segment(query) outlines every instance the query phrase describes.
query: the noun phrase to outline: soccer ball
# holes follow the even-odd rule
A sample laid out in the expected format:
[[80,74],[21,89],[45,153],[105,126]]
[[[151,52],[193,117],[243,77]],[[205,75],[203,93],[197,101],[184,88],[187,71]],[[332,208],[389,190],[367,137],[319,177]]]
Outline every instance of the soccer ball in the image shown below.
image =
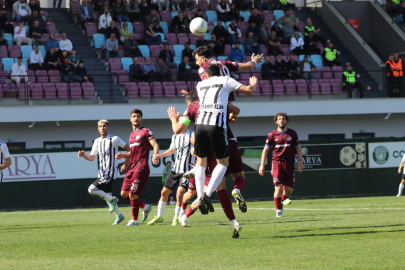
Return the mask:
[[200,18],[196,18],[192,20],[190,24],[190,29],[191,33],[195,35],[200,36],[205,34],[207,30],[207,23],[204,19]]

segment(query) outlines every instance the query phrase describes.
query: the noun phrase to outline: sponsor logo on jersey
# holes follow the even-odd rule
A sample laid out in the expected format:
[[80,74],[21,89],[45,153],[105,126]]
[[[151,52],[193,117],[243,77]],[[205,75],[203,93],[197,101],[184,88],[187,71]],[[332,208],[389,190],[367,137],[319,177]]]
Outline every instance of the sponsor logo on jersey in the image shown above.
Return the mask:
[[278,141],[280,139],[275,139],[275,141]]
[[290,137],[288,137],[287,140],[288,141],[292,140],[292,138]]
[[206,105],[200,105],[200,108],[203,109],[222,109],[224,108],[223,104],[208,104]]
[[153,133],[150,129],[149,131],[149,134],[152,135],[153,135]]
[[274,178],[273,181],[274,184],[280,183],[280,180],[278,178]]
[[277,144],[275,147],[275,148],[288,147],[291,145],[289,144]]
[[141,144],[139,143],[132,143],[131,145],[130,143],[130,148],[131,148],[135,146],[139,146]]
[[137,184],[140,183],[140,180],[137,179],[133,182]]

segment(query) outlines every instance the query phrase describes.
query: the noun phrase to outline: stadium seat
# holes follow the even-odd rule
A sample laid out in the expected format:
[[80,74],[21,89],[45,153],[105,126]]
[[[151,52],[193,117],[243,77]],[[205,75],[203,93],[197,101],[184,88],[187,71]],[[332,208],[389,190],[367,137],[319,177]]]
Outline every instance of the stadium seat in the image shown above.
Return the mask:
[[140,91],[140,97],[151,97],[151,90],[150,86],[148,82],[139,82],[138,84]]
[[152,92],[154,97],[163,97],[163,88],[161,82],[152,82]]
[[[208,11],[210,8],[210,7],[207,1],[205,0],[201,0],[199,1],[198,2],[199,8],[204,11]],[[207,13],[206,16],[208,16]]]
[[340,66],[333,66],[332,69],[333,73],[333,77],[337,79],[341,79],[342,77],[343,72],[343,68]]
[[55,23],[51,22],[47,22],[46,24],[46,28],[48,29],[50,33],[55,33],[56,31],[56,27]]
[[323,66],[323,61],[321,55],[317,55],[313,54],[315,55],[311,55],[311,60],[314,65],[318,68],[322,68]]
[[30,85],[31,95],[32,99],[43,99],[43,91],[42,84],[40,83],[31,83]]
[[329,67],[322,67],[321,70],[322,74],[322,78],[325,79],[332,79],[333,77],[333,73],[331,72],[331,68]]
[[133,63],[133,59],[129,57],[123,57],[122,59],[121,57],[121,61],[122,69],[128,71],[129,71],[130,65],[134,64]]
[[169,30],[168,25],[166,21],[161,21],[160,24],[161,28],[162,26],[163,32],[164,34],[169,33]]
[[217,60],[224,60],[224,61],[230,57],[227,56],[219,56],[218,55]]
[[259,82],[261,89],[261,94],[264,95],[270,95],[271,93],[271,85],[269,81],[267,80],[259,80],[260,84]]
[[81,84],[79,83],[69,83],[69,86],[71,98],[81,98],[82,96],[82,91]]
[[184,45],[178,44],[177,45],[173,45],[174,56],[176,57],[180,57],[182,56],[182,52],[184,49],[185,48]]
[[274,10],[273,13],[275,20],[279,20],[278,19],[284,16],[284,11],[282,10]]
[[87,37],[91,37],[95,34],[97,33],[97,27],[96,23],[90,22],[86,22],[85,25],[85,32]]
[[110,58],[108,62],[109,66],[109,71],[114,73],[118,71],[119,70],[121,70],[121,62],[120,58]]
[[0,84],[0,99],[3,99],[4,95],[3,92],[3,88]]
[[120,85],[125,85],[128,81],[129,83],[129,72],[126,70],[119,70],[115,73],[117,73],[117,83]]
[[102,48],[100,47],[105,46],[105,39],[104,34],[94,34],[93,37],[93,44],[95,48]]
[[283,83],[285,87],[285,93],[289,95],[294,94],[296,94],[296,86],[294,82],[294,80],[287,79],[283,81]]
[[35,72],[36,78],[38,83],[48,83],[48,74],[46,70],[36,70]]
[[[29,81],[34,82],[36,81],[35,76],[35,74],[33,70],[27,70],[26,73],[27,71],[28,79]],[[1,76],[0,79],[1,81]]]
[[178,43],[179,44],[184,44],[188,42],[190,42],[190,40],[187,34],[183,34],[179,33],[178,35],[177,33]]
[[172,33],[169,33],[165,34],[165,35],[167,42],[167,44],[172,45],[178,44],[177,38],[176,34]]
[[60,83],[61,81],[60,71],[58,70],[49,70],[48,73],[50,80],[51,83]]
[[16,84],[15,87],[18,91],[18,95],[19,99],[28,99],[30,98],[30,94],[31,92],[29,87],[28,84],[24,83],[19,83],[21,84]]
[[12,66],[14,63],[14,59],[12,58],[2,58],[2,61],[3,71],[10,71],[12,70]]
[[171,17],[172,19],[176,16],[178,15],[178,11],[171,11]]
[[343,93],[341,92],[343,92],[343,88],[342,79],[340,78],[341,79],[335,78],[337,79],[331,79],[331,85],[333,94]]
[[87,82],[86,83],[82,83],[81,85],[83,89],[83,97],[86,98],[93,98],[95,96],[95,92],[93,83]]
[[149,46],[151,57],[158,57],[160,53],[161,50],[163,49],[161,45],[151,45]]
[[137,84],[134,82],[129,82],[125,84],[125,95],[128,97],[138,97],[138,94],[139,90]]
[[73,15],[78,14],[80,6],[80,1],[70,1],[70,13],[75,14]]
[[217,12],[213,10],[208,10],[206,11],[207,21],[212,22],[217,22],[218,18],[217,17]]
[[176,88],[173,82],[163,82],[162,84],[164,91],[164,96],[167,97],[175,97],[176,89]]
[[141,39],[143,39],[144,31],[144,24],[141,22],[133,22],[133,25],[134,33],[136,33],[140,35]]
[[30,55],[33,49],[32,48],[30,45],[25,45],[21,46],[21,51],[22,57],[26,59],[30,58]]
[[249,11],[240,11],[240,16],[243,17],[245,22],[248,22],[249,18],[251,14],[251,12]]
[[320,94],[320,89],[319,85],[318,80],[314,79],[310,79],[309,81],[308,79],[309,91],[312,94]]
[[13,45],[13,38],[11,33],[4,33],[3,35],[3,39],[7,40],[7,42],[9,46]]
[[43,86],[44,91],[44,95],[45,99],[54,99],[58,96],[56,96],[56,91],[55,84],[53,83],[44,83]]
[[161,36],[161,40],[163,43],[167,43],[167,40],[165,38],[165,34],[163,33],[155,33],[155,36],[160,35]]
[[175,56],[173,62],[177,64],[178,66],[182,61],[182,60],[181,56]]
[[139,45],[138,47],[142,54],[144,58],[149,57],[150,57],[150,53],[148,45]]
[[332,92],[330,81],[329,79],[320,79],[318,80],[320,87],[321,93],[324,94],[331,94]]
[[296,83],[297,91],[298,94],[308,94],[308,88],[306,80],[302,79],[298,79],[294,82]]
[[[17,58],[21,56],[22,56],[21,49],[19,46],[15,45],[11,45],[11,47],[10,45],[8,49],[10,57],[11,58]],[[4,57],[7,58],[7,56]]]
[[160,11],[161,21],[167,22],[168,25],[170,25],[172,20],[172,16],[170,11],[166,10],[168,11]]
[[175,84],[177,96],[181,97],[182,95],[181,90],[189,91],[188,87],[186,82],[182,81],[175,81]]
[[290,55],[291,53],[291,51],[289,45],[285,44],[281,44],[279,47],[281,51],[282,50],[284,54],[285,55]]

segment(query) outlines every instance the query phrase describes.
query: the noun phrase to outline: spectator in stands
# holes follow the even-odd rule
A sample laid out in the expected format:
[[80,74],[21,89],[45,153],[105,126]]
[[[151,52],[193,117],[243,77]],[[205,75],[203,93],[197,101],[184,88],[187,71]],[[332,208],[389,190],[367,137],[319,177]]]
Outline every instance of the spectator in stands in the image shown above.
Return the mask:
[[12,65],[12,71],[11,73],[12,79],[13,82],[14,80],[17,84],[21,82],[22,83],[27,81],[28,79],[25,65],[22,62],[22,56],[18,57],[17,62]]
[[211,34],[211,40],[208,41],[208,47],[209,47],[211,51],[214,56],[223,55],[224,51],[225,48],[224,43],[217,39],[215,34]]
[[260,36],[260,32],[261,30],[259,26],[253,21],[252,21],[248,27],[246,33],[246,37],[248,37],[249,33],[253,33],[255,39],[258,40]]
[[[56,7],[57,0],[54,0],[53,3],[53,8],[57,8]],[[59,0],[58,3],[58,8],[61,8],[62,0]]]
[[314,36],[318,41],[322,43],[325,48],[325,41],[324,37],[319,35],[319,31],[314,28],[316,27],[313,26],[311,18],[308,18],[306,24],[305,28],[304,29],[304,37],[308,36],[311,31],[315,32],[314,33]]
[[400,97],[401,91],[401,83],[403,75],[403,69],[402,62],[400,65],[398,60],[397,64],[394,60],[394,56],[390,55],[388,60],[386,63],[386,67],[388,80],[391,86],[388,92],[388,97]]
[[236,21],[234,18],[229,26],[228,24],[227,31],[228,36],[227,38],[227,42],[231,44],[239,43],[240,44],[242,43],[240,39],[242,37],[241,32],[236,23]]
[[119,50],[119,46],[117,38],[116,40],[116,35],[113,33],[111,33],[111,37],[106,40],[105,48],[106,56],[106,61],[105,66],[108,66],[108,62],[110,55],[114,55],[115,56],[118,58],[120,57]]
[[214,28],[212,34],[214,34],[216,36],[217,40],[221,41],[224,44],[226,41],[226,29],[223,27],[222,22],[223,21],[219,20],[218,19],[217,24]]
[[82,59],[81,61],[80,59],[79,64],[76,68],[76,75],[80,77],[83,83],[84,82],[89,82],[94,83],[94,79],[91,77],[89,77],[88,78],[86,69],[84,67],[84,63]]
[[71,53],[71,52],[73,48],[72,42],[68,39],[67,40],[67,36],[66,33],[62,33],[62,38],[59,42],[60,48],[62,50],[67,51],[68,54]]
[[172,72],[164,62],[165,61],[161,58],[159,58],[158,61],[157,65],[155,66],[157,74],[157,77],[162,81],[172,81]]
[[341,63],[337,60],[338,56],[337,50],[334,48],[332,43],[329,43],[327,48],[324,49],[323,56],[324,60],[324,64],[330,67],[335,66],[339,66],[340,64]]
[[[189,33],[190,33],[189,28],[190,24],[192,20],[192,14],[190,10],[187,10],[186,13],[185,17],[184,15],[184,19],[186,26],[186,32]],[[191,1],[194,2],[193,0]]]
[[22,45],[22,43],[32,46],[32,41],[29,37],[28,39],[26,29],[24,26],[25,25],[24,21],[21,21],[19,25],[20,26],[15,27],[14,32],[14,41],[18,47]]
[[194,11],[198,8],[197,7],[196,1],[192,0],[183,0],[179,2],[179,5],[182,11],[183,10]]
[[190,62],[194,62],[194,58],[192,54],[194,50],[193,51],[190,47],[190,42],[186,42],[185,45],[185,47],[182,52],[182,59],[187,56],[188,58],[189,56]]
[[278,79],[284,79],[286,76],[286,63],[283,59],[282,55],[278,54],[280,55],[277,55],[275,65],[274,63],[274,68]]
[[151,81],[155,80],[156,71],[155,67],[151,62],[150,56],[145,58],[145,62],[142,66],[142,69],[144,76],[145,79]]
[[260,11],[265,10],[269,10],[273,11],[273,10],[277,9],[275,3],[274,5],[273,1],[275,2],[279,2],[277,1],[279,0],[263,0],[261,4],[257,6]]
[[260,30],[261,26],[264,22],[263,18],[259,13],[258,15],[258,10],[257,8],[253,8],[252,13],[249,18],[248,23],[251,24],[252,22],[256,22],[255,23]]
[[270,23],[266,21],[261,28],[260,33],[259,39],[259,43],[263,44],[267,44],[270,37],[271,36],[271,32]]
[[37,10],[39,14],[40,12],[40,7],[37,5],[36,4],[35,0],[30,0],[29,3],[29,7],[31,10],[32,13],[34,10]]
[[125,40],[127,40],[131,34],[130,30],[128,28],[128,22],[124,22],[123,25],[123,26],[120,30],[121,41],[125,43]]
[[248,38],[244,40],[245,55],[259,54],[261,54],[261,49],[262,45],[258,43],[258,41],[254,36],[252,32],[251,32],[249,33],[248,34]]
[[82,79],[78,76],[74,73],[76,73],[76,69],[74,65],[71,64],[68,58],[65,58],[65,62],[61,65],[61,70],[62,78],[63,82],[68,83],[72,81],[75,82],[82,82]]
[[194,64],[189,62],[189,58],[187,57],[188,56],[184,57],[182,61],[179,65],[178,70],[178,79],[181,80],[187,80],[185,81],[191,80],[190,78],[195,81],[196,81],[200,78],[199,77],[197,73],[193,73],[193,69],[197,70],[199,68],[198,66]]
[[70,63],[71,64],[76,68],[78,67],[80,59],[78,55],[76,54],[77,52],[75,48],[74,47],[71,51],[71,55],[70,53],[67,57],[69,59]]
[[316,77],[314,73],[315,69],[316,68],[314,64],[308,60],[308,55],[305,55],[303,61],[301,61],[299,67],[302,74],[302,78],[305,79],[316,79]]
[[30,63],[29,67],[33,69],[34,71],[36,70],[40,70],[44,69],[44,60],[42,54],[39,50],[39,46],[37,44],[32,52],[31,51],[30,58]]
[[[136,50],[140,52],[139,53],[137,57],[142,57],[142,55],[138,47],[138,45],[137,41],[133,38],[133,34],[130,34],[127,40],[124,41],[124,56],[126,57],[130,57],[131,53],[131,49],[132,50]],[[135,51],[132,53],[136,54],[136,52]],[[130,58],[134,58],[135,56],[134,56]]]
[[151,11],[151,7],[150,6],[147,2],[146,0],[141,0],[141,2],[138,6],[138,8],[140,11],[140,13],[144,20],[148,15],[149,15]]
[[145,28],[144,37],[144,38],[146,45],[150,45],[152,43],[154,44],[159,45],[162,43],[160,35],[155,35],[155,33],[153,30],[153,24],[151,21],[148,26],[148,27]]
[[195,18],[199,18],[206,19],[203,17],[202,10],[201,9],[197,9],[197,10],[193,18],[193,19]]
[[276,20],[271,28],[271,31],[275,31],[276,32],[276,36],[280,39],[280,42],[282,42],[284,35],[283,31],[282,30],[282,29],[277,21]]
[[173,53],[170,49],[169,45],[165,43],[164,48],[159,54],[158,58],[160,58],[164,59],[164,63],[170,68],[168,69],[175,69],[177,68],[177,64],[175,63],[173,63],[174,58],[173,57]]
[[112,6],[109,5],[109,1],[105,1],[104,0],[103,5],[100,9],[100,14],[104,14],[105,7],[106,9],[107,7],[108,11],[109,14],[112,18],[114,14],[113,13]]
[[150,24],[148,23],[153,23],[153,27],[155,27],[159,26],[160,22],[160,20],[156,14],[156,10],[154,9],[153,8],[150,12],[150,14],[146,16],[145,21],[147,26],[148,25]]
[[37,21],[35,21],[33,26],[29,28],[29,36],[32,40],[33,45],[34,44],[38,44],[45,45],[46,43],[46,41],[43,36],[43,33],[39,26],[39,22]]
[[225,2],[225,0],[220,0],[220,1],[217,5],[216,10],[217,8],[218,19],[222,21],[228,21],[232,20],[233,17],[232,16],[230,13],[230,8],[228,4],[228,3]]
[[18,0],[20,1],[16,1],[13,5],[12,12],[12,20],[16,19],[17,24],[20,24],[21,21],[27,22],[31,14],[31,10],[29,6],[26,2],[26,0]]
[[106,39],[106,41],[109,37],[110,39],[111,34],[114,33],[116,38],[117,39],[119,44],[121,44],[122,43],[120,39],[121,37],[120,38],[120,33],[117,27],[115,27],[115,23],[114,21],[110,21],[110,27],[107,28],[105,33]]
[[14,90],[15,86],[15,85],[12,80],[10,75],[9,74],[6,78],[6,80],[1,84],[9,84],[12,90]]
[[84,30],[85,26],[85,23],[88,22],[96,22],[97,20],[97,19],[91,6],[91,5],[88,4],[88,0],[83,0],[82,4],[79,8],[79,16],[78,16],[81,22],[81,25]]
[[60,47],[59,43],[56,39],[55,41],[55,34],[53,33],[50,34],[50,40],[49,38],[46,42],[46,50],[47,52],[51,49],[49,48],[57,48],[59,51]]
[[206,46],[206,47],[208,46],[208,42],[204,37],[204,35],[200,35],[202,36],[199,36],[199,38],[196,43],[196,46],[197,48],[202,46]]
[[48,71],[49,69],[53,70],[60,70],[60,63],[58,55],[55,51],[55,48],[53,47],[52,46],[46,54],[45,61],[45,67]]
[[308,35],[304,38],[304,53],[309,55],[314,54],[319,54],[321,53],[320,48],[317,47],[318,43],[313,31],[310,31]]
[[27,23],[29,27],[32,27],[35,21],[37,21],[39,22],[39,26],[41,29],[43,33],[49,33],[49,31],[46,27],[45,21],[44,21],[42,17],[37,10],[34,10]]
[[186,29],[187,29],[183,14],[182,12],[179,12],[177,16],[174,17],[171,23],[170,30],[170,32],[175,33],[186,33]]
[[251,0],[236,0],[231,2],[235,3],[237,9],[238,8],[240,10],[246,11],[247,10],[251,10],[251,9],[253,5],[253,4]]
[[291,39],[290,44],[290,49],[293,54],[298,55],[303,54],[304,50],[304,40],[299,36],[299,32],[295,30],[294,35]]
[[67,52],[65,51],[59,51],[58,58],[60,63],[64,63],[66,58],[67,58]]
[[342,75],[343,89],[347,90],[349,98],[352,98],[352,92],[354,89],[358,89],[360,94],[360,98],[363,98],[363,91],[362,84],[356,81],[356,73],[353,71],[351,66],[349,65],[348,64],[347,69]]
[[295,4],[291,3],[290,3],[286,0],[279,0],[280,5],[279,6],[278,8],[281,9],[286,10],[291,9],[295,9]]
[[4,32],[13,34],[14,32],[14,27],[8,20],[7,16],[5,12],[5,10],[0,10],[0,27]]
[[142,17],[139,9],[137,5],[136,4],[135,0],[130,0],[128,5],[127,6],[128,15],[130,19],[131,22],[135,22],[133,21],[140,22],[142,19]]
[[180,13],[181,11],[179,4],[179,0],[170,0],[170,4],[172,7],[172,11],[174,11],[178,10]]
[[290,12],[289,10],[285,10],[284,12],[284,16],[281,17],[276,21],[280,24],[284,26],[287,19],[288,21],[289,19],[290,24],[294,29],[295,31],[299,31],[297,27],[297,20],[294,15],[290,14]]
[[268,56],[265,57],[265,62],[263,63],[261,67],[262,79],[270,79],[271,77],[271,73],[273,73],[275,72],[274,67],[270,62],[270,57]]
[[143,77],[143,72],[142,68],[139,64],[139,60],[136,56],[134,59],[133,57],[133,63],[134,64],[130,65],[129,74],[129,80],[131,81],[138,80],[142,80],[144,76]]
[[112,17],[110,16],[108,8],[104,8],[104,12],[103,13],[99,18],[99,32],[104,33],[104,35],[107,31],[107,29],[110,24],[112,20]]
[[294,33],[295,32],[293,27],[290,24],[289,20],[287,20],[286,19],[285,24],[282,29],[283,33],[283,38],[282,43],[286,44],[290,44],[291,38],[293,37]]
[[300,70],[299,65],[297,61],[295,61],[295,59],[294,55],[290,55],[290,59],[287,63],[286,65],[287,77],[290,79],[296,79],[300,78]]
[[8,41],[4,39],[3,38],[3,31],[0,27],[0,45],[2,45],[6,46],[6,47],[8,51]]
[[240,17],[240,12],[239,10],[235,8],[235,4],[233,3],[230,5],[230,9],[229,13],[233,18],[236,22],[243,21],[244,19],[241,15]]
[[279,38],[277,37],[276,33],[277,32],[273,30],[269,39],[268,40],[268,54],[276,56],[280,54],[280,55],[284,55],[284,53],[280,48],[281,43]]
[[129,22],[130,20],[128,16],[127,18],[127,9],[125,5],[121,3],[121,0],[116,0],[116,4],[114,5],[113,6],[113,12],[115,17],[120,23],[123,22]]
[[235,47],[231,49],[231,55],[230,60],[234,62],[243,63],[244,61],[244,54],[242,50],[240,50],[240,46],[237,42],[234,46]]

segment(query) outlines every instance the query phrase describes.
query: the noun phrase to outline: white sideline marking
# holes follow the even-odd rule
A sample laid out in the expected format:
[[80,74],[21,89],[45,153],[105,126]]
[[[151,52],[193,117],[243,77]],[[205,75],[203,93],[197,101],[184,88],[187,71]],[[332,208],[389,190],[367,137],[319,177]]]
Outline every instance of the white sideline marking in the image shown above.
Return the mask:
[[[282,209],[289,211],[289,210],[296,211],[343,211],[370,210],[405,210],[405,208],[385,208],[387,207],[381,208],[325,208],[321,209],[305,208],[287,208],[289,207]],[[248,206],[248,210],[275,210],[275,208],[249,208]],[[239,208],[235,208],[233,209],[237,209]]]

